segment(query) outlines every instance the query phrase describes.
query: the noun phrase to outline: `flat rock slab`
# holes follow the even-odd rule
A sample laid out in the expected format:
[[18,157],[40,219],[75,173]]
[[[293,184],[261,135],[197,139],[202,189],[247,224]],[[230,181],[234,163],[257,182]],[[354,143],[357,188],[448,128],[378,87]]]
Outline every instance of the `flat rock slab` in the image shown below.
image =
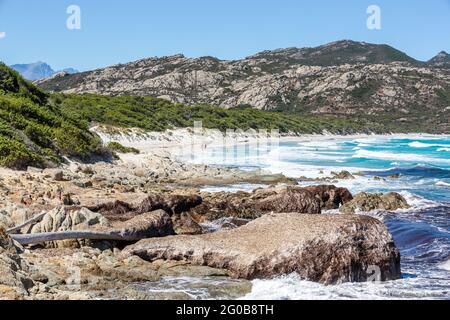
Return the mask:
[[233,277],[247,279],[270,278],[295,272],[306,280],[328,284],[335,284],[347,282],[363,282],[372,279],[384,281],[400,278],[400,255],[385,225],[378,220],[367,216],[355,215],[302,215],[294,213],[290,214],[268,214],[237,229],[202,235],[188,236],[174,236],[143,240],[124,249],[122,259],[136,255],[148,261],[162,260],[184,260],[193,264],[228,270]]

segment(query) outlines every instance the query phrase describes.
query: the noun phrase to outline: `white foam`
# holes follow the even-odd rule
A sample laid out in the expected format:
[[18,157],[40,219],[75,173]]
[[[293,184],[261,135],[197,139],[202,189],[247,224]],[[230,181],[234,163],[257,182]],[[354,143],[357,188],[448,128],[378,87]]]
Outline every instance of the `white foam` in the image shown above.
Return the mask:
[[443,152],[450,152],[450,148],[440,148],[436,151]]
[[201,192],[217,193],[222,192],[226,192],[235,193],[241,191],[250,192],[259,188],[263,188],[267,187],[267,185],[259,184],[235,184],[235,185],[213,186],[208,186],[200,189]]
[[270,280],[253,280],[252,292],[241,298],[244,300],[346,300],[375,300],[398,299],[441,299],[449,296],[444,284],[450,283],[450,280],[438,279],[410,278],[380,283],[375,282],[357,283],[348,283],[332,286],[327,286],[320,284],[302,280],[297,274],[293,274]]
[[390,160],[394,161],[399,160],[415,162],[419,162],[432,163],[434,162],[439,163],[450,163],[450,159],[434,158],[416,154],[396,153],[378,151],[358,150],[352,158],[364,158],[384,160]]
[[401,191],[400,193],[405,199],[408,203],[413,209],[423,209],[437,207],[441,205],[440,203],[430,200],[424,198],[420,196],[414,194],[407,191]]
[[436,186],[449,187],[450,187],[450,183],[442,182],[444,181],[440,181],[436,183]]
[[426,148],[434,146],[432,145],[416,141],[415,142],[409,143],[409,147],[416,148]]
[[439,265],[439,269],[440,268],[444,270],[450,271],[450,259],[447,260],[447,261]]
[[449,147],[449,145],[447,144],[434,144],[424,143],[417,141],[413,142],[408,145],[413,148],[422,148],[439,147]]

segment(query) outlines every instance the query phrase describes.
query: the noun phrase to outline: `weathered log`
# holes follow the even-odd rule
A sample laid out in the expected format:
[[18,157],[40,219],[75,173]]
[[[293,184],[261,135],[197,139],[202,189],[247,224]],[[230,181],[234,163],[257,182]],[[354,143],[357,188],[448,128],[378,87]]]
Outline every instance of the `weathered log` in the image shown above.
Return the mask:
[[122,241],[131,242],[154,237],[161,237],[175,234],[170,216],[163,210],[142,214],[126,222],[116,224],[113,228],[102,228],[95,230],[74,230],[54,232],[46,232],[21,235],[11,233],[10,237],[22,245],[40,244],[46,242],[70,240],[95,240]]
[[41,213],[36,215],[30,219],[19,225],[12,228],[6,230],[7,233],[9,234],[14,233],[21,230],[22,229],[27,226],[42,221],[42,220],[47,213],[48,212],[43,212]]
[[119,232],[113,232],[107,233],[91,231],[65,231],[63,232],[59,232],[39,233],[22,235],[14,234],[10,235],[11,238],[19,243],[19,244],[24,245],[38,244],[46,242],[56,241],[73,240],[81,239],[88,240],[97,240],[120,241],[128,241],[126,242],[137,241],[144,238],[137,236],[133,235],[129,235]]

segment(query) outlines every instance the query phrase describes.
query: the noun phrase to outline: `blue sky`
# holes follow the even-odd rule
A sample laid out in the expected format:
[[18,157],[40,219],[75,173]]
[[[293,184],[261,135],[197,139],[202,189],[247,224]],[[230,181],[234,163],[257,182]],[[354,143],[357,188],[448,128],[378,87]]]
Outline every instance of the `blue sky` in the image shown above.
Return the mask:
[[[0,59],[8,64],[27,63],[40,60],[47,62],[55,69],[70,67],[87,70],[114,64],[127,62],[150,56],[160,56],[182,53],[190,57],[210,55],[225,59],[238,59],[270,48],[315,46],[341,39],[349,39],[377,43],[387,43],[407,53],[417,59],[427,60],[442,50],[450,51],[450,0],[318,0],[312,1],[288,0],[118,0],[0,0],[0,32],[5,32],[6,36],[0,39]],[[373,4],[380,6],[382,15],[382,29],[369,31],[366,26],[367,7]],[[81,30],[66,29],[67,7],[74,4],[81,8]]]

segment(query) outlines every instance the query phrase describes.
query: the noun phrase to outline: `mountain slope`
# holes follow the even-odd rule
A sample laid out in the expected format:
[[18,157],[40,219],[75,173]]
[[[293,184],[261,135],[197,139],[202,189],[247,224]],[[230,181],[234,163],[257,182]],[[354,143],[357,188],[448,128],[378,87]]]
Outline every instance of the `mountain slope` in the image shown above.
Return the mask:
[[100,139],[96,136],[89,132],[87,123],[63,115],[58,107],[48,102],[48,95],[20,77],[17,73],[3,64],[0,64],[0,166],[4,166],[21,169],[29,165],[40,166],[45,166],[57,163],[63,160],[63,156],[77,157],[81,159],[87,159],[94,155],[99,155],[104,153]]
[[161,97],[171,101],[189,105],[206,104],[227,108],[246,106],[266,110],[286,110],[303,114],[328,115],[347,117],[372,116],[385,117],[403,123],[420,124],[438,131],[449,131],[450,103],[446,98],[450,89],[450,70],[414,60],[403,53],[388,46],[346,41],[340,41],[315,48],[266,51],[238,61],[224,61],[211,57],[204,57],[193,59],[178,55],[160,58],[151,58],[73,75],[61,74],[36,82],[40,87],[50,91],[70,93],[94,93],[113,96],[122,95]]
[[359,63],[372,64],[385,64],[393,62],[408,62],[417,65],[423,64],[404,53],[394,48],[387,45],[378,45],[361,42],[346,40],[331,43],[314,48],[292,48],[261,52],[251,57],[255,59],[266,59],[272,63],[284,63],[284,66],[298,64],[313,66],[337,66],[345,64],[355,64]]

